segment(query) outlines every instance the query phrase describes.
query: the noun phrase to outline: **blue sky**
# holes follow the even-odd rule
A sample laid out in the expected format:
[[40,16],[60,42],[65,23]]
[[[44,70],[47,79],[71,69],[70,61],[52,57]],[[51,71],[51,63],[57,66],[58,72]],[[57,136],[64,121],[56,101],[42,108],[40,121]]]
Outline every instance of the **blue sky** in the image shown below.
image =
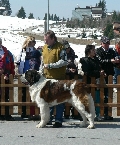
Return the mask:
[[[50,14],[56,14],[61,18],[71,18],[72,16],[72,10],[74,10],[77,5],[77,4],[81,7],[83,8],[87,6],[94,6],[100,1],[98,0],[49,0],[49,10]],[[10,4],[11,4],[11,8],[13,13],[12,12],[13,17],[18,11],[21,7],[22,6],[24,7],[26,14],[27,18],[29,14],[29,13],[33,13],[34,17],[37,18],[43,19],[45,15],[46,12],[47,14],[48,4],[48,0],[9,0]],[[107,11],[110,12],[114,10],[119,11],[120,7],[120,0],[106,0],[106,3]]]

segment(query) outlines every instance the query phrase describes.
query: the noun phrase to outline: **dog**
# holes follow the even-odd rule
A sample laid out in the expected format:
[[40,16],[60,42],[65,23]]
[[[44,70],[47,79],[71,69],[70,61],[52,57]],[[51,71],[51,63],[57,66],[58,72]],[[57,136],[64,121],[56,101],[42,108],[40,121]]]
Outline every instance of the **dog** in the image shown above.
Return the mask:
[[40,122],[36,127],[39,128],[45,127],[48,122],[49,122],[50,116],[50,112],[49,107],[51,107],[57,105],[61,103],[67,102],[72,104],[72,106],[76,108],[76,109],[81,115],[83,119],[83,121],[81,125],[79,126],[84,127],[85,127],[87,123],[87,118],[90,123],[87,128],[90,129],[91,129],[95,128],[94,124],[95,112],[95,108],[93,99],[91,95],[87,93],[86,88],[87,88],[85,83],[81,82],[78,80],[63,80],[47,79],[39,72],[35,70],[27,70],[26,73],[21,76],[21,82],[29,86],[29,90],[32,102],[36,102],[38,107],[40,108],[41,121]]

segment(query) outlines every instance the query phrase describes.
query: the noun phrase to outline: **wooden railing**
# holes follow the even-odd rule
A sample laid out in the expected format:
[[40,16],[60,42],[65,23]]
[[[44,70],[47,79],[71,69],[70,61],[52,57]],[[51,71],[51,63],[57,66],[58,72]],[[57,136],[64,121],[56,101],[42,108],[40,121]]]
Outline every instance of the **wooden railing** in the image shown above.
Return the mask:
[[[36,104],[31,102],[29,92],[29,88],[25,86],[25,85],[21,83],[20,78],[19,76],[17,80],[16,79],[16,84],[12,75],[9,76],[9,84],[5,84],[4,76],[2,74],[1,79],[0,90],[1,95],[0,100],[0,107],[1,115],[4,115],[5,113],[5,106],[9,106],[9,114],[12,115],[14,114],[14,107],[17,107],[17,114],[20,115],[22,114],[22,106],[26,106],[26,114],[29,115],[30,115],[30,106],[35,106],[35,113],[37,116],[40,112],[39,109],[36,105]],[[112,116],[112,107],[117,107],[117,116],[120,116],[120,76],[117,77],[117,84],[113,84],[113,76],[109,76],[108,79],[108,84],[105,84],[104,78],[101,76],[99,85],[98,83],[97,85],[96,82],[95,78],[91,78],[91,84],[87,84],[88,88],[90,88],[91,91],[90,92],[93,97],[94,100],[95,98],[95,90],[96,88],[100,89],[100,103],[95,104],[95,106],[99,106],[100,108],[100,114],[103,115],[104,113],[104,108],[105,106],[109,108],[109,115]],[[108,88],[108,103],[104,103],[104,88]],[[71,105],[67,103],[66,102],[65,109],[65,115],[69,116],[70,114],[70,109]],[[22,102],[22,88],[25,87],[26,89],[26,102]],[[117,88],[117,102],[114,103],[113,100],[113,88]],[[8,94],[9,92],[9,101],[5,101],[5,88],[8,87],[9,89]],[[86,77],[84,76],[82,80],[82,82],[86,82]],[[74,108],[74,115],[77,115],[78,113]],[[78,79],[76,75],[75,78],[76,79]]]

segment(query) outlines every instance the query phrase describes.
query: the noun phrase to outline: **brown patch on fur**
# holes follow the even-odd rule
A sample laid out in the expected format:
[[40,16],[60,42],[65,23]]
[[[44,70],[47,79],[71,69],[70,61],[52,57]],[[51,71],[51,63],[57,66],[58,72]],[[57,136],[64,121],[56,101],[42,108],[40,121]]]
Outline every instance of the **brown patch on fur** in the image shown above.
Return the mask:
[[85,109],[89,114],[90,112],[89,107],[89,103],[88,99],[89,99],[87,95],[86,96],[87,92],[86,89],[86,84],[81,82],[78,80],[76,80],[76,82],[75,86],[73,90],[74,94],[78,97],[81,102],[85,107]]
[[42,89],[40,95],[40,97],[44,99],[45,101],[49,103],[55,100],[57,100],[58,104],[60,102],[62,102],[67,99],[71,98],[71,95],[69,90],[70,86],[70,85],[68,82],[67,85],[68,89],[64,90],[64,84],[67,82],[63,80],[63,81],[54,82],[52,83],[51,81],[47,81],[45,85]]

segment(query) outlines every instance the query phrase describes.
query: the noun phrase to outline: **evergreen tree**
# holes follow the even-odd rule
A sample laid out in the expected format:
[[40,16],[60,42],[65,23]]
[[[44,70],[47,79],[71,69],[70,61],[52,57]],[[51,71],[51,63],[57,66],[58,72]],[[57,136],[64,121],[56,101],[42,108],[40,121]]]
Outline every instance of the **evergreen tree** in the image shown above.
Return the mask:
[[45,13],[45,18],[44,16],[43,20],[47,20],[47,13]]
[[53,20],[53,13],[51,16],[51,20]]
[[117,15],[116,11],[114,11],[112,16],[112,20],[115,21],[117,21]]
[[5,10],[0,10],[0,15],[3,15],[4,12],[6,16],[7,15],[10,16],[12,12],[10,5],[9,0],[1,0],[0,2],[0,6],[3,7],[5,7]]
[[54,19],[52,20],[57,21],[57,15],[55,13],[54,18]]
[[102,0],[100,0],[98,4],[98,7],[101,7],[103,11],[102,18],[105,18],[106,16],[107,9],[106,8],[106,1],[104,0],[100,1]]
[[106,36],[110,38],[111,39],[113,39],[114,38],[113,25],[109,23],[108,23],[104,31],[104,36]]
[[28,19],[34,19],[33,13],[30,13],[28,17]]
[[17,16],[18,18],[22,18],[25,19],[26,18],[26,14],[24,8],[22,6],[21,8],[18,12]]

